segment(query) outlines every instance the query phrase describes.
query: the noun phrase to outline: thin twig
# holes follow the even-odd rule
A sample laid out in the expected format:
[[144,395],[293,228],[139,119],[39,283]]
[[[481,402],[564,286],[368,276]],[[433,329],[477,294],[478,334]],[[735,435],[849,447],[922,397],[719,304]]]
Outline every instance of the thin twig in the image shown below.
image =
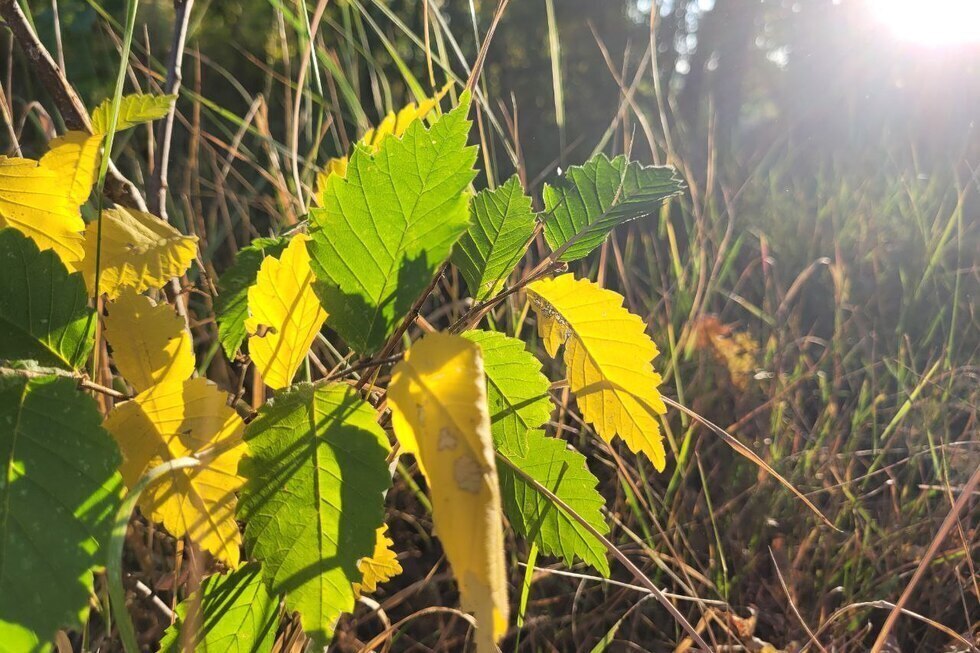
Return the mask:
[[[153,172],[147,183],[149,211],[168,222],[166,203],[170,154],[176,110],[176,100],[171,105],[166,117],[157,127],[157,155]],[[174,0],[175,19],[173,40],[168,63],[164,92],[168,95],[178,95],[182,82],[182,63],[191,11],[195,0]]]
[[11,368],[0,365],[0,375],[17,375],[29,378],[39,378],[53,375],[72,379],[76,381],[80,389],[90,390],[116,399],[129,400],[132,396],[109,387],[94,382],[86,375],[55,368],[31,369]]
[[[157,154],[155,164],[147,185],[149,212],[160,217],[165,222],[169,222],[167,207],[168,176],[173,130],[177,103],[175,97],[163,122],[157,126]],[[182,64],[191,12],[195,0],[174,0],[175,18],[173,41],[169,58],[164,91],[166,95],[178,96],[182,82]],[[180,284],[178,278],[172,278],[169,283],[169,294],[178,313],[184,320],[189,332],[189,319],[186,300],[180,291]]]
[[567,268],[567,263],[553,261],[544,267],[540,265],[514,284],[493,297],[473,306],[470,310],[449,327],[449,332],[454,333],[459,333],[471,328],[480,322],[487,312],[502,301],[538,279]]

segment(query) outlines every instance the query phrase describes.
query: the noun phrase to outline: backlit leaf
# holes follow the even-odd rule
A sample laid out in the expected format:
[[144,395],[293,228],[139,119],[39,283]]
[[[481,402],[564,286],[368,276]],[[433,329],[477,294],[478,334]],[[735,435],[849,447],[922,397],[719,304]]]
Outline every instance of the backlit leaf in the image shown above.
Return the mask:
[[316,291],[330,317],[330,324],[355,350],[369,354],[381,346],[432,279],[469,223],[467,188],[475,176],[476,147],[466,147],[470,123],[467,119],[469,96],[464,94],[459,107],[435,121],[429,130],[419,121],[412,122],[402,138],[385,138],[376,154],[359,145],[350,159],[346,178],[334,175],[327,179],[323,207],[310,210],[310,253],[317,278]]
[[622,155],[610,160],[601,152],[583,165],[570,167],[554,184],[545,186],[543,194],[545,206],[545,237],[550,247],[555,251],[575,237],[575,241],[558,259],[564,261],[573,261],[584,257],[601,244],[611,230],[620,224],[653,213],[663,200],[679,193],[684,186],[672,166],[644,166],[636,162],[630,162]]
[[488,405],[494,442],[498,447],[506,445],[508,450],[526,452],[526,435],[528,431],[539,428],[550,418],[552,407],[549,395],[549,381],[541,372],[541,365],[534,355],[527,351],[523,342],[500,333],[476,330],[467,332],[463,336],[481,347],[487,383]]
[[[185,273],[197,255],[197,237],[183,235],[170,225],[153,215],[120,207],[104,210],[102,214],[101,255],[101,274],[99,280],[99,291],[112,299],[117,298],[123,288],[130,288],[139,293],[151,288],[161,288],[171,279]],[[99,220],[88,224],[85,233],[85,257],[83,271],[89,291],[94,293]]]
[[0,156],[0,228],[10,226],[31,238],[41,250],[54,250],[64,263],[72,269],[84,256],[84,238],[81,232],[86,228],[80,214],[78,204],[72,201],[72,184],[64,179],[59,171],[51,169],[34,160]]
[[519,180],[516,176],[496,189],[482,191],[476,195],[470,205],[472,220],[468,230],[458,242],[453,254],[453,261],[459,268],[473,297],[478,300],[483,300],[499,292],[507,278],[520,261],[534,232],[536,221],[535,215],[531,207],[531,199],[524,194]]
[[307,249],[308,236],[301,234],[294,236],[279,258],[265,257],[258,272],[255,284],[247,290],[249,316],[243,324],[249,336],[249,354],[266,385],[277,390],[289,386],[327,316],[313,290],[313,274]]
[[[414,121],[423,119],[434,111],[441,100],[452,87],[452,82],[445,85],[434,97],[425,99],[417,105],[414,101],[402,108],[398,113],[392,112],[388,113],[377,128],[370,128],[360,140],[359,144],[365,147],[372,153],[377,153],[382,142],[389,136],[401,137]],[[349,160],[347,156],[330,158],[323,170],[317,174],[314,198],[318,206],[323,206],[325,202],[326,184],[330,176],[335,175],[346,177]]]
[[377,529],[384,523],[383,494],[391,482],[386,460],[389,449],[387,437],[377,424],[375,410],[360,398],[353,388],[340,384],[317,387],[301,383],[268,403],[246,430],[248,453],[240,468],[247,481],[242,493],[239,516],[247,522],[245,537],[250,555],[262,561],[264,578],[272,593],[284,593],[287,612],[299,611],[304,630],[321,649],[329,644],[338,616],[353,609],[356,597],[353,584],[363,581],[357,562],[375,552]]
[[[543,553],[559,556],[570,566],[580,559],[592,566],[604,576],[608,576],[610,572],[604,545],[573,517],[557,506],[543,493],[507,466],[499,464],[498,469],[505,510],[514,528],[523,536],[536,542]],[[527,452],[509,449],[506,445],[499,447],[500,453],[519,469],[556,495],[575,512],[602,534],[610,532],[601,512],[605,502],[597,489],[598,479],[588,470],[585,457],[567,445],[563,440],[546,436],[542,431],[536,429],[527,433]]]
[[143,491],[138,505],[145,515],[162,524],[175,537],[186,536],[233,568],[239,563],[240,534],[235,520],[236,492],[243,483],[236,470],[244,449],[241,440],[244,424],[235,411],[226,405],[227,395],[205,379],[196,378],[184,381],[172,381],[149,388],[130,401],[119,404],[109,413],[104,424],[119,444],[124,460],[120,470],[127,486],[132,487],[144,473],[165,462],[213,449],[217,455],[198,467],[173,470]]
[[560,346],[565,345],[564,358],[569,384],[583,416],[607,443],[618,434],[633,452],[643,452],[660,472],[665,468],[665,453],[657,417],[667,411],[658,390],[662,378],[653,369],[651,361],[659,354],[656,346],[646,333],[643,321],[623,308],[623,297],[585,280],[576,280],[571,273],[556,278],[537,281],[528,286],[528,294],[538,318],[538,331],[549,354],[555,357]]
[[453,83],[449,82],[432,97],[426,98],[417,104],[413,102],[409,103],[397,112],[389,112],[377,127],[368,130],[359,142],[377,152],[381,144],[387,137],[392,136],[399,138],[404,135],[413,122],[421,120],[428,116],[439,104],[442,99],[452,87]]
[[248,288],[254,284],[261,264],[266,256],[278,257],[288,242],[287,238],[257,238],[237,253],[234,264],[223,273],[218,282],[218,296],[215,303],[215,311],[218,328],[219,340],[229,360],[234,359],[246,337],[245,321],[248,316]]
[[5,651],[48,651],[57,628],[80,628],[85,621],[93,591],[93,573],[105,560],[104,546],[118,505],[123,483],[115,470],[120,458],[114,442],[100,426],[101,419],[94,400],[77,390],[74,380],[55,376],[28,377],[14,373],[0,373],[0,455],[5,464],[0,486],[0,647]]
[[388,393],[395,435],[405,450],[414,454],[427,479],[432,499],[434,525],[458,583],[462,608],[475,614],[477,622],[477,648],[480,653],[490,653],[496,650],[495,644],[507,629],[508,613],[501,505],[492,441],[482,358],[479,346],[461,336],[433,333],[416,342],[394,369]]
[[205,579],[199,589],[179,604],[176,609],[177,622],[168,628],[161,642],[160,653],[174,653],[202,651],[206,653],[266,653],[272,649],[279,621],[279,599],[269,593],[262,579],[259,563],[249,563],[225,575],[213,575]]
[[120,374],[138,391],[143,391],[155,385],[169,381],[184,381],[194,373],[195,363],[192,341],[183,319],[167,304],[156,305],[150,298],[126,289],[108,308],[108,314],[105,318],[105,335],[113,353],[113,360]]
[[0,359],[32,358],[43,364],[73,369],[83,367],[93,345],[95,322],[94,313],[87,305],[88,299],[82,277],[77,274],[69,274],[59,257],[52,251],[40,251],[33,240],[13,228],[0,229]]
[[42,156],[40,165],[54,171],[60,176],[59,184],[66,186],[71,204],[77,208],[86,202],[96,181],[101,157],[102,135],[92,135],[78,131],[70,131],[52,140],[49,145],[49,151]]
[[[601,533],[608,533],[608,527],[600,513],[605,501],[596,489],[598,481],[588,470],[584,456],[568,447],[564,441],[548,437],[538,428],[549,419],[552,408],[548,393],[549,383],[540,370],[541,365],[520,340],[496,332],[470,331],[463,336],[480,345],[483,355],[492,433],[497,451],[525,473],[550,490]],[[609,572],[604,545],[576,520],[550,501],[547,496],[506,465],[498,465],[503,507],[512,525],[524,537],[533,539],[545,554],[561,556],[569,566],[579,557],[606,576]]]
[[[131,128],[137,125],[159,119],[166,116],[176,95],[169,95],[132,94],[121,97],[117,120],[116,131],[120,131]],[[101,135],[107,133],[110,120],[112,99],[108,98],[92,111],[91,117],[93,133]]]
[[373,554],[358,561],[358,569],[364,574],[361,583],[354,582],[354,590],[356,594],[369,593],[376,591],[379,584],[387,581],[402,573],[402,569],[392,548],[393,542],[387,533],[388,529],[386,524],[377,529],[375,548]]

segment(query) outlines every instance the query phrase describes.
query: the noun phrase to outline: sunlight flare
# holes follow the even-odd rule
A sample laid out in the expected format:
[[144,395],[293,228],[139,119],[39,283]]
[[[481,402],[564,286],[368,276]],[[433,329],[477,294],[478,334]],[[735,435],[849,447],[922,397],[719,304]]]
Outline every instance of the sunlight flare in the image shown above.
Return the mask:
[[980,42],[980,3],[975,0],[933,0],[927,3],[920,0],[870,0],[871,10],[875,17],[889,29],[899,39],[934,47],[953,46]]

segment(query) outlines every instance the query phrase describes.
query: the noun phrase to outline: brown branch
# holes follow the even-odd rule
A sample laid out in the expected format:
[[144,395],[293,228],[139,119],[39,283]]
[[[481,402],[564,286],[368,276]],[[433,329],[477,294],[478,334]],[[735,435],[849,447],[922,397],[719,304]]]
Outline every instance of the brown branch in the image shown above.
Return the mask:
[[40,378],[50,376],[56,376],[73,379],[77,382],[79,389],[90,390],[117,399],[129,400],[132,396],[109,387],[93,382],[85,374],[54,368],[13,368],[0,365],[0,376],[5,375],[22,376],[28,378]]
[[[61,69],[35,33],[16,0],[0,0],[0,15],[11,30],[31,65],[32,70],[38,77],[51,97],[69,129],[92,133],[91,122],[87,110]],[[146,204],[133,183],[126,179],[110,160],[105,187],[105,195],[115,203],[142,211],[146,211]]]

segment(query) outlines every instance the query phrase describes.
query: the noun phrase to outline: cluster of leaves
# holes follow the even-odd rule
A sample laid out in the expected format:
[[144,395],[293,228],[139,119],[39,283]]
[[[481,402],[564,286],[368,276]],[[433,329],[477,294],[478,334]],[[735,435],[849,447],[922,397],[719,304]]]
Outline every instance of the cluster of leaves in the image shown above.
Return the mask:
[[[78,209],[89,197],[99,162],[102,134],[68,133],[40,161],[0,158],[0,447],[6,466],[0,483],[0,639],[10,651],[45,649],[57,629],[79,627],[88,611],[94,573],[106,564],[113,523],[135,501],[145,517],[210,553],[226,573],[209,577],[180,607],[162,649],[268,650],[282,610],[298,613],[304,630],[319,647],[328,644],[340,614],[351,611],[358,597],[401,571],[387,533],[384,504],[396,452],[413,454],[430,490],[433,521],[459,585],[462,608],[476,615],[478,650],[491,651],[508,626],[503,520],[542,551],[608,573],[601,495],[581,453],[543,431],[552,411],[549,380],[523,341],[504,333],[472,328],[502,298],[525,291],[548,355],[563,357],[569,386],[584,418],[606,442],[618,436],[662,471],[666,461],[657,418],[665,411],[652,363],[658,352],[640,318],[627,312],[620,295],[556,269],[590,254],[618,224],[647,215],[682,187],[672,169],[597,156],[544,189],[544,211],[537,214],[518,179],[473,194],[477,148],[470,145],[469,93],[444,115],[438,106],[448,87],[435,97],[392,114],[357,143],[350,157],[325,165],[304,230],[254,241],[220,279],[216,315],[221,345],[230,359],[246,360],[275,396],[255,414],[239,414],[227,393],[197,374],[192,336],[173,306],[152,299],[170,279],[186,273],[196,256],[196,242],[153,216],[115,206],[85,226]],[[475,301],[468,313],[448,330],[425,335],[394,357],[409,325],[446,265],[458,267]],[[105,338],[122,398],[103,416],[95,399],[78,386],[106,390],[85,375],[98,333]],[[307,357],[328,327],[363,361],[313,380]],[[172,99],[137,96],[124,99],[119,129],[160,116]],[[517,280],[514,271],[541,230],[552,253]],[[386,388],[371,382],[398,357]],[[390,421],[397,452],[382,425]],[[108,122],[96,112],[96,132]]]

